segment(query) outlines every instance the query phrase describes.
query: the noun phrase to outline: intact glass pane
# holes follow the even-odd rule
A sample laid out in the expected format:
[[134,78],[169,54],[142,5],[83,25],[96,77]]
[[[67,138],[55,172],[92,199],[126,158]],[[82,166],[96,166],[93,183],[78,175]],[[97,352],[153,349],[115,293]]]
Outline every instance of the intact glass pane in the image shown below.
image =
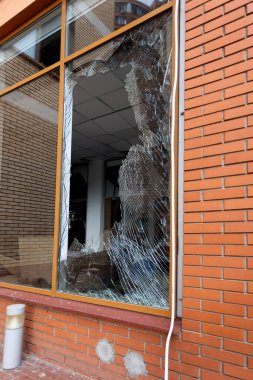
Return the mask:
[[0,211],[1,215],[0,222],[0,281],[3,282],[49,289],[51,285],[54,223],[55,191],[56,162],[57,152],[58,95],[59,85],[59,78],[55,72],[51,72],[5,95],[0,98]]
[[141,17],[142,16],[168,2],[168,0],[114,0],[68,0],[67,7],[67,53],[68,55],[79,50],[80,49],[105,36],[125,25]]
[[58,289],[63,292],[110,300],[165,309],[168,309],[169,291],[170,197],[170,110],[171,68],[171,14],[166,13],[110,42],[98,49],[75,60],[67,65],[65,79],[65,120],[63,142],[61,225],[58,282]]
[[57,62],[60,57],[60,40],[61,18],[61,8],[60,6],[36,22],[19,34],[2,45],[0,47],[0,90],[4,89],[9,86]]

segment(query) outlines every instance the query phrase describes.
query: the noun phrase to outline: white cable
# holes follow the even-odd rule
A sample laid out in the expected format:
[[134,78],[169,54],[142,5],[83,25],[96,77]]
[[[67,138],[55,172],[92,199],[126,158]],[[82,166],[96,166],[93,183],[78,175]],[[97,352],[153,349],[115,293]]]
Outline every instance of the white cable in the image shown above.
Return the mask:
[[171,224],[172,222],[171,231],[171,258],[170,262],[172,266],[171,271],[171,323],[169,331],[167,337],[166,341],[165,356],[165,372],[164,379],[167,380],[169,379],[169,354],[170,342],[172,334],[174,327],[175,313],[176,283],[176,222],[175,207],[176,199],[175,184],[176,180],[175,165],[175,154],[174,147],[175,143],[176,123],[176,97],[177,93],[178,71],[178,20],[179,4],[179,0],[175,0],[174,7],[174,42],[175,51],[174,72],[174,77],[172,93],[172,105],[171,128],[171,206]]

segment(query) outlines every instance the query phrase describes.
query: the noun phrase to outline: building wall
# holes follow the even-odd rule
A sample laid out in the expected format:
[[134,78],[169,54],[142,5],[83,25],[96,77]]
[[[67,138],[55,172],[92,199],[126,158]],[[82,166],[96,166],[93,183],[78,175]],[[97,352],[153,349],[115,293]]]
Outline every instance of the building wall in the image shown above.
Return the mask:
[[253,324],[253,278],[252,274],[253,230],[253,165],[253,121],[252,117],[253,59],[253,5],[251,0],[233,0],[205,1],[186,1],[185,121],[185,130],[184,259],[182,339],[190,343],[197,343],[196,351],[186,350],[181,353],[181,361],[187,364],[197,366],[200,371],[199,377],[204,380],[233,378],[248,379],[253,378],[252,336]]
[[[163,358],[165,347],[165,335],[155,331],[142,329],[131,325],[125,324],[123,320],[121,324],[111,322],[101,319],[97,319],[75,313],[64,313],[56,310],[28,305],[26,311],[26,317],[24,339],[24,345],[25,351],[59,366],[69,368],[78,372],[86,375],[93,379],[110,380],[119,380],[128,379],[127,371],[124,363],[124,357],[128,351],[132,351],[140,353],[145,360],[148,376],[139,376],[138,380],[155,380],[163,378]],[[103,339],[107,339],[113,345],[115,354],[114,363],[109,364],[103,363],[99,360],[96,351],[96,344]],[[1,344],[3,340],[4,322],[5,318],[4,314],[7,305],[14,302],[10,300],[0,299],[0,340]],[[172,352],[174,359],[179,354]]]
[[[188,0],[186,5],[185,120],[184,247],[183,286],[183,313],[181,334],[173,336],[170,353],[170,380],[182,380],[199,379],[208,380],[253,379],[253,259],[252,255],[253,233],[253,151],[253,99],[252,94],[253,64],[253,6],[251,0]],[[122,321],[121,325],[83,316],[29,305],[27,311],[25,345],[27,351],[62,366],[66,366],[97,379],[128,379],[124,363],[124,356],[127,350],[141,352],[147,365],[148,375],[142,379],[152,380],[163,378],[165,334],[130,326]],[[114,363],[106,365],[100,362],[95,352],[96,343],[104,337],[113,343],[116,354]],[[3,327],[4,312],[7,302],[2,297],[0,313]]]

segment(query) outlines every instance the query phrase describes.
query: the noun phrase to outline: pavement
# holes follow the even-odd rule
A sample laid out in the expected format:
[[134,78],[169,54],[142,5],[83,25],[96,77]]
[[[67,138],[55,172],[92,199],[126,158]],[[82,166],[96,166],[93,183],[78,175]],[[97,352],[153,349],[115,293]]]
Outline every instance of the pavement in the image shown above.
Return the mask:
[[73,371],[63,369],[54,365],[29,355],[25,354],[21,365],[15,369],[11,370],[3,370],[1,364],[0,373],[0,380],[36,380],[90,380],[90,379],[82,375],[74,373]]

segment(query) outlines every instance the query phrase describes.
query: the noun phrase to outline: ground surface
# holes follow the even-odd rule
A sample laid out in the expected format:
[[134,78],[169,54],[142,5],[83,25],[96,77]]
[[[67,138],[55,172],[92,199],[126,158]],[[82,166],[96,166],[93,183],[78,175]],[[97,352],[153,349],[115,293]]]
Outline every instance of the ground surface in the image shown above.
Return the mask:
[[24,359],[19,367],[13,370],[3,370],[1,365],[0,372],[0,380],[11,380],[15,379],[20,380],[81,380],[88,380],[88,378],[84,376],[77,374],[73,373],[72,371],[68,371],[40,360],[31,356],[25,355]]

